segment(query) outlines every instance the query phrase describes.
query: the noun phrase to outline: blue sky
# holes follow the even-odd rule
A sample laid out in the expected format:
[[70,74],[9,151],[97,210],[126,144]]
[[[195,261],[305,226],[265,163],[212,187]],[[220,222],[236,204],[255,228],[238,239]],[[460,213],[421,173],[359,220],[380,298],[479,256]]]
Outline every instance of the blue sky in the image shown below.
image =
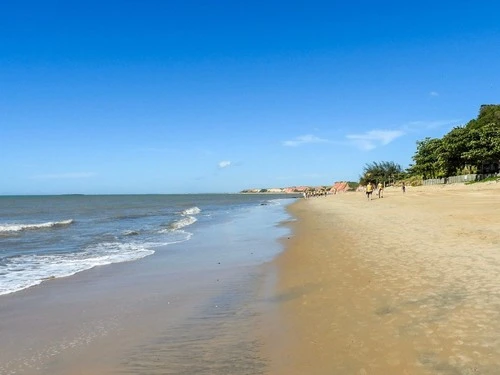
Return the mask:
[[329,184],[341,180],[357,180],[366,162],[395,161],[405,168],[410,164],[417,140],[441,135],[477,116],[480,104],[500,103],[500,21],[500,3],[493,1],[288,1],[46,1],[4,1],[0,3],[0,194],[123,193],[169,193],[236,192],[246,188]]

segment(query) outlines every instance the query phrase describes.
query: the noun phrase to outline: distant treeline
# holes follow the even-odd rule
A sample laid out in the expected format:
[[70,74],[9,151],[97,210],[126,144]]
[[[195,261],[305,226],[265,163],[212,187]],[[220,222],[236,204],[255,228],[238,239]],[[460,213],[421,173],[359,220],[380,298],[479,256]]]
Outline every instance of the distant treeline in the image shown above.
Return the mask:
[[477,118],[462,126],[457,126],[441,138],[426,138],[417,142],[417,150],[412,158],[414,162],[404,171],[399,164],[392,162],[376,162],[365,165],[363,173],[360,177],[360,183],[365,184],[368,180],[390,183],[398,180],[409,179],[421,179],[440,178],[472,173],[486,174],[499,172],[500,156],[500,105],[482,105]]

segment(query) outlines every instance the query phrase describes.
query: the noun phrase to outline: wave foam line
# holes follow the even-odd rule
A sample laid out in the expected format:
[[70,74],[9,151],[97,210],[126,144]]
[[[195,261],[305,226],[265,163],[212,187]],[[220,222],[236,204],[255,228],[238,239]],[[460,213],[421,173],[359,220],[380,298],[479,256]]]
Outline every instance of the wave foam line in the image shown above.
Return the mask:
[[182,211],[181,214],[184,215],[195,215],[200,213],[201,211],[202,210],[195,206],[190,208],[189,208]]
[[32,230],[52,228],[57,227],[70,225],[74,222],[73,218],[68,220],[61,221],[55,222],[50,222],[30,224],[4,224],[0,225],[0,233],[5,232],[18,232],[28,230]]
[[184,210],[180,213],[182,218],[168,225],[167,229],[160,230],[159,233],[167,233],[176,231],[193,224],[198,220],[196,217],[192,216],[200,213],[202,210],[195,206]]
[[115,243],[103,243],[87,248],[84,252],[65,254],[37,255],[29,255],[10,258],[5,267],[5,273],[0,274],[0,295],[11,293],[37,285],[46,280],[56,278],[67,277],[86,270],[99,266],[111,264],[138,260],[155,253],[150,244],[122,243],[113,242]]
[[165,233],[173,231],[176,231],[187,226],[191,225],[197,221],[196,217],[190,216],[186,216],[179,220],[174,222],[169,225],[168,229],[161,230],[160,233]]

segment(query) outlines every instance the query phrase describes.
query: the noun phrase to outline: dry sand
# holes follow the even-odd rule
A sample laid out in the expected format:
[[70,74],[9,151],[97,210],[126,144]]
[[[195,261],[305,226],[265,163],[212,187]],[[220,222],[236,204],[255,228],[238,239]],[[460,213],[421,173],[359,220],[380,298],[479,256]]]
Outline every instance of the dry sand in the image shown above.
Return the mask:
[[289,208],[298,221],[291,223],[295,235],[285,240],[287,249],[273,264],[277,268],[276,295],[276,314],[271,316],[265,338],[267,351],[271,354],[270,374],[398,375],[437,374],[449,375],[500,374],[500,183],[409,188],[404,196],[400,189],[386,189],[384,198],[367,201],[363,193],[348,193],[300,201]]

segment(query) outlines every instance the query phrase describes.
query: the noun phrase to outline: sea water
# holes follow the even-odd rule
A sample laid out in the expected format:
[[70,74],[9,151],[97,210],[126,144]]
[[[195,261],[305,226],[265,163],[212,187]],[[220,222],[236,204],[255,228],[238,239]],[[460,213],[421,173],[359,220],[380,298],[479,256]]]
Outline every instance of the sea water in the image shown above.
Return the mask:
[[[183,254],[175,260],[187,267],[194,267],[198,264],[207,264],[207,258],[224,255],[225,262],[262,262],[270,259],[280,250],[276,247],[257,248],[263,234],[276,237],[284,234],[277,230],[276,224],[288,218],[285,208],[295,197],[285,195],[195,194],[189,195],[112,195],[94,196],[78,195],[56,196],[0,196],[0,295],[10,294],[39,284],[46,280],[70,276],[95,267],[116,263],[136,261],[170,249],[173,244],[185,243]],[[220,246],[215,255],[202,252],[197,244],[222,242],[225,246]],[[191,253],[189,243],[193,244]]]

